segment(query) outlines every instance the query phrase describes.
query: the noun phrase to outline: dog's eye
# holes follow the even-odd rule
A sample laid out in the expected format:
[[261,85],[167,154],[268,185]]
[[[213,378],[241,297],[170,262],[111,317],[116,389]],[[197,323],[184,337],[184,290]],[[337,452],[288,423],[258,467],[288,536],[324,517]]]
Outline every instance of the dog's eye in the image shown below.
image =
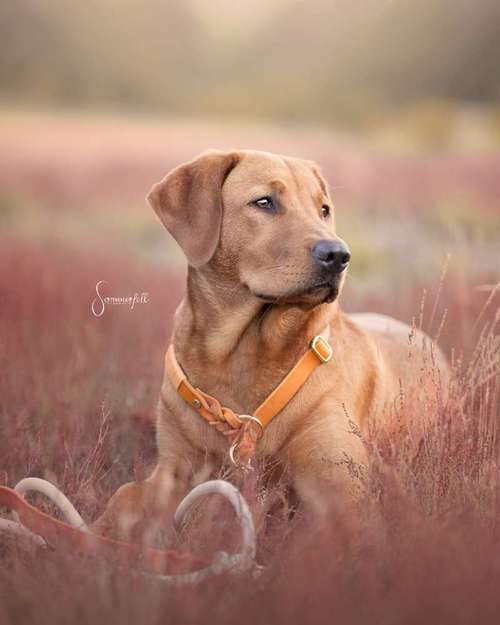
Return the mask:
[[322,214],[324,218],[327,218],[330,214],[330,207],[327,205],[323,205],[322,208]]
[[273,210],[274,208],[274,204],[272,198],[268,196],[266,196],[253,201],[253,204],[259,208],[266,210]]

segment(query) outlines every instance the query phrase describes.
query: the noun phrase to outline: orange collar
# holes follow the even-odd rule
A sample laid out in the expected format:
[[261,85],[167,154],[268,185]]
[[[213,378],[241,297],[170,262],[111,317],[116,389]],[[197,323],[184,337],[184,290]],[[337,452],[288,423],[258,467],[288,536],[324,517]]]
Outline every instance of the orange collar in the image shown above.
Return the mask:
[[[241,456],[241,433],[245,439],[245,433],[252,432],[253,447],[256,440],[263,434],[264,430],[274,417],[284,408],[300,389],[318,366],[329,362],[333,355],[333,350],[328,341],[329,327],[322,333],[327,336],[318,335],[313,338],[308,349],[281,382],[261,404],[252,415],[239,415],[229,408],[222,406],[216,398],[191,385],[176,358],[173,343],[169,347],[166,354],[166,373],[179,395],[211,425],[234,441],[238,439],[238,448]],[[250,456],[254,453],[254,449],[250,449],[243,455]],[[234,443],[230,453],[232,461],[236,444]]]

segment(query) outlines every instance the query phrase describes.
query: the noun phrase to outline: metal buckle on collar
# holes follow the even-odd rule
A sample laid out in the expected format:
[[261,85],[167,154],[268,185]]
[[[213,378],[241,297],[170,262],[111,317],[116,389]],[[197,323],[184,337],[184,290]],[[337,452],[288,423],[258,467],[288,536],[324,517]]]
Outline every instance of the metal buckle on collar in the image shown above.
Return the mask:
[[311,340],[310,347],[321,362],[324,364],[328,363],[333,357],[333,350],[329,343],[321,335],[317,335]]

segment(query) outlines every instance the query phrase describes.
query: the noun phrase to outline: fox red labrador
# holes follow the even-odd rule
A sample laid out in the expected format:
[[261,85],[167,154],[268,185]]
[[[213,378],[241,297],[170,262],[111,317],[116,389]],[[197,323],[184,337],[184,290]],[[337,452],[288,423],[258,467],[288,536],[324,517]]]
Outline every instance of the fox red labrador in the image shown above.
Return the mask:
[[[338,303],[351,258],[347,244],[336,234],[334,205],[326,182],[315,162],[244,149],[230,152],[210,151],[176,168],[152,188],[147,200],[185,253],[188,265],[185,295],[177,311],[159,404],[157,425],[158,465],[147,481],[126,484],[117,492],[93,530],[119,538],[129,538],[149,514],[160,513],[162,518],[171,513],[190,488],[223,464],[240,425],[254,425],[256,458],[262,465],[270,461],[289,477],[300,499],[313,504],[326,485],[347,501],[358,498],[363,491],[367,454],[363,438],[371,423],[388,421],[395,409],[418,400],[422,396],[439,398],[435,388],[445,386],[448,367],[440,351],[424,336],[392,318],[371,314],[345,315]],[[433,375],[422,375],[422,370],[431,358]],[[315,351],[310,345],[316,336]]]

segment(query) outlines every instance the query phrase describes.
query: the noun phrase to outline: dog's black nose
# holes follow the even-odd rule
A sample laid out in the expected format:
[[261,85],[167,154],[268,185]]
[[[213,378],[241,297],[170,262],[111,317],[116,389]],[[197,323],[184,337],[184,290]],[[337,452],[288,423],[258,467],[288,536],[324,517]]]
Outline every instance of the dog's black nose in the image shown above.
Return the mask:
[[342,272],[347,266],[351,257],[349,250],[343,242],[336,240],[319,240],[312,249],[312,255],[315,262],[324,269],[338,273]]

